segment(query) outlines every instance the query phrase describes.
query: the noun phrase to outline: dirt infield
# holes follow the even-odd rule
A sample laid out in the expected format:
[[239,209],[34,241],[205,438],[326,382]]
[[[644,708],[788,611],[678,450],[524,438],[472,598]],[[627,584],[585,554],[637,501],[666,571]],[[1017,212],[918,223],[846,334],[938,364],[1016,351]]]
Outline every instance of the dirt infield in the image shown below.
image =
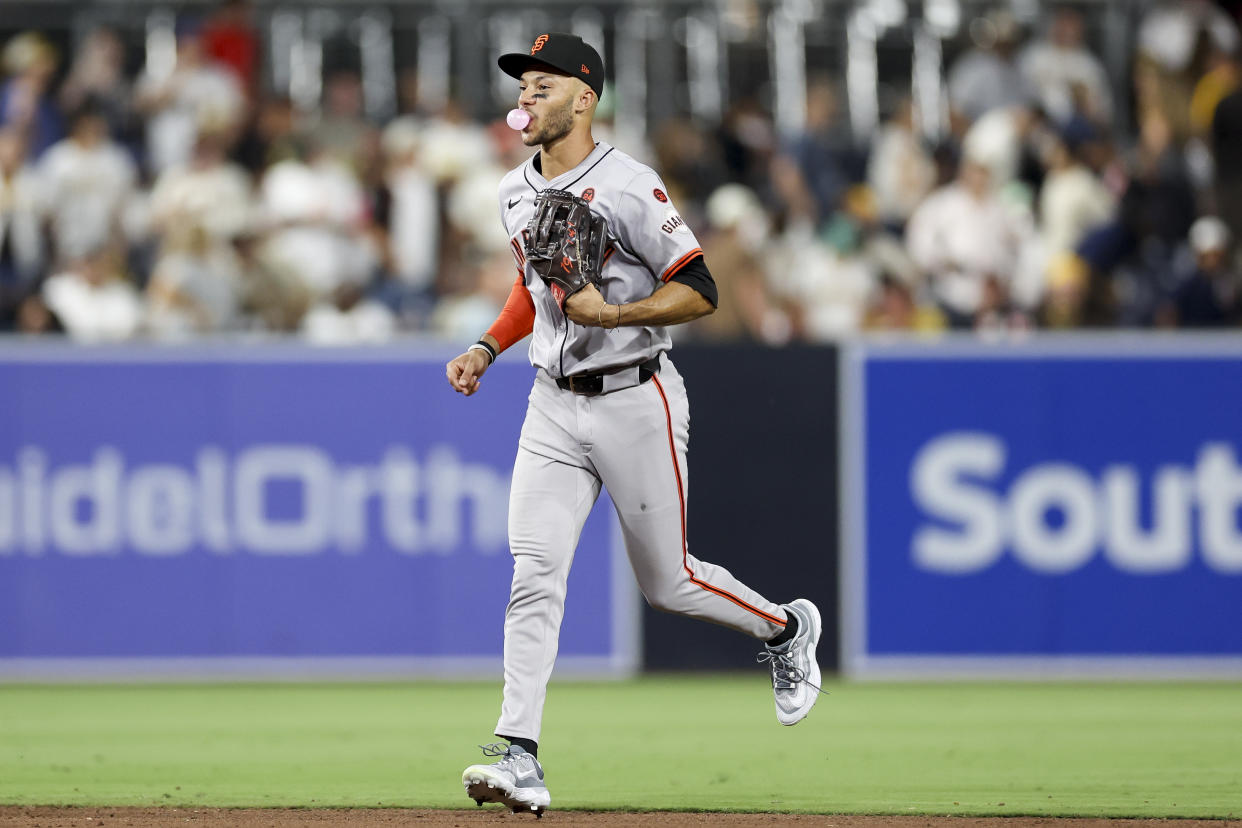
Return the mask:
[[1221,820],[1095,819],[1072,819],[1045,817],[953,817],[694,813],[674,812],[607,812],[549,811],[543,819],[511,813],[495,806],[468,810],[355,809],[84,808],[0,806],[0,828],[82,828],[88,826],[134,826],[138,828],[164,828],[175,825],[238,826],[245,828],[286,828],[290,826],[474,826],[478,825],[603,826],[610,828],[634,828],[652,826],[830,826],[834,828],[1171,828],[1238,828],[1238,822]]

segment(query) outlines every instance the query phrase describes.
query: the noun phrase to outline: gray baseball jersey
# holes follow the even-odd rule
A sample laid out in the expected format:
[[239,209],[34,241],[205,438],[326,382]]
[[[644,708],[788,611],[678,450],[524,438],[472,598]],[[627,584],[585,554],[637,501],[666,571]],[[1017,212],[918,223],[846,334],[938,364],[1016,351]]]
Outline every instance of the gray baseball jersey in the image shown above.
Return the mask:
[[600,142],[581,164],[549,181],[536,168],[537,155],[506,175],[499,188],[501,216],[515,257],[537,311],[529,354],[531,364],[547,371],[554,378],[640,363],[670,348],[671,339],[665,327],[626,327],[611,329],[580,326],[568,321],[543,281],[526,265],[523,238],[538,193],[547,188],[569,191],[588,200],[592,211],[608,220],[610,243],[602,273],[601,294],[611,305],[644,299],[702,251],[698,242],[669,199],[664,184],[653,170],[604,142]]

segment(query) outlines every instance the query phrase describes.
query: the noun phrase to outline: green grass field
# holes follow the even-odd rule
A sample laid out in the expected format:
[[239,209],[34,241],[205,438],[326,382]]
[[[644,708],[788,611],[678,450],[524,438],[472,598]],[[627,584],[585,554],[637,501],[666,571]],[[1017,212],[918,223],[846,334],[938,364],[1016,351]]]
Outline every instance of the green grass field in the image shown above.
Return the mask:
[[[1232,683],[1172,684],[872,684],[834,683],[808,719],[792,729],[777,725],[763,674],[740,677],[650,678],[621,683],[552,683],[541,749],[555,808],[792,811],[810,812],[1215,817],[1242,817],[1242,685]],[[463,766],[482,759],[475,745],[489,740],[500,696],[496,683],[424,683],[387,684],[145,685],[0,685],[0,804],[473,807],[458,783]]]

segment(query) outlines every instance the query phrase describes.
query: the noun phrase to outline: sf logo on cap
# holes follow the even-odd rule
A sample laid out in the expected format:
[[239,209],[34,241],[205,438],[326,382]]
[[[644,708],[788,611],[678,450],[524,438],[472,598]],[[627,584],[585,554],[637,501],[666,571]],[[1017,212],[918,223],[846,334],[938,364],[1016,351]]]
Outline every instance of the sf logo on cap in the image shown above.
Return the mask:
[[532,55],[541,50],[548,40],[550,36],[547,34],[543,34],[537,37],[531,49],[530,54]]

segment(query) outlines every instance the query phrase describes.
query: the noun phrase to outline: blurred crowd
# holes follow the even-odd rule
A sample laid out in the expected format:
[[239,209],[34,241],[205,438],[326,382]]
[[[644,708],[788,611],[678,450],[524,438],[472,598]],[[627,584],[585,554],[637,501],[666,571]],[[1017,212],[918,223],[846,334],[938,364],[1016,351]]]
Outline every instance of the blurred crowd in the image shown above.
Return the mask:
[[[783,136],[763,100],[733,100],[719,124],[677,118],[654,126],[649,146],[620,148],[654,164],[700,242],[722,293],[719,312],[685,327],[681,335],[706,340],[827,341],[865,330],[1012,330],[1126,327],[1226,327],[1242,323],[1242,72],[1238,19],[1223,3],[1184,0],[1152,4],[1135,23],[1137,47],[1124,89],[1111,81],[1079,9],[1052,6],[1033,29],[999,9],[969,23],[970,44],[946,66],[947,113],[919,112],[910,98],[885,101],[885,120],[867,141],[851,130],[838,77],[809,79],[804,130]],[[495,318],[513,282],[514,264],[498,218],[497,183],[532,153],[500,119],[479,123],[452,101],[429,112],[416,98],[417,77],[398,75],[398,116],[379,124],[366,117],[361,77],[352,68],[325,71],[320,107],[308,112],[264,88],[262,41],[245,2],[226,2],[205,17],[177,22],[175,60],[129,75],[126,49],[117,33],[100,27],[64,56],[37,32],[21,33],[3,44],[0,92],[0,332],[65,335],[84,342],[282,332],[329,344],[385,341],[400,332],[421,332],[471,342]],[[595,137],[611,141],[607,91]],[[1119,103],[1132,113],[1133,130],[1118,129]],[[944,125],[933,142],[924,127],[934,115]]]

